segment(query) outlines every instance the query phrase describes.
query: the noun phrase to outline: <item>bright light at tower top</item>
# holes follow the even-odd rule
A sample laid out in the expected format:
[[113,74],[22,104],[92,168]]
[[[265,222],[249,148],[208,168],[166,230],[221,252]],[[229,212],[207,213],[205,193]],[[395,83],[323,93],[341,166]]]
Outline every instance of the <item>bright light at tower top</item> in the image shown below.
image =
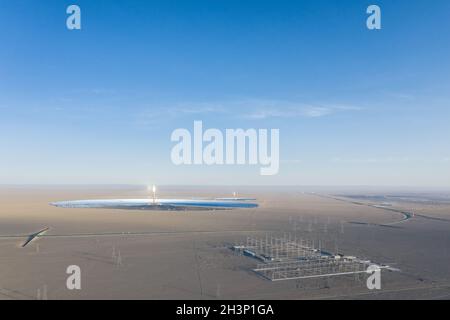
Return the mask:
[[154,194],[155,192],[156,194],[156,186],[154,185],[148,185],[147,189],[149,193],[150,192]]

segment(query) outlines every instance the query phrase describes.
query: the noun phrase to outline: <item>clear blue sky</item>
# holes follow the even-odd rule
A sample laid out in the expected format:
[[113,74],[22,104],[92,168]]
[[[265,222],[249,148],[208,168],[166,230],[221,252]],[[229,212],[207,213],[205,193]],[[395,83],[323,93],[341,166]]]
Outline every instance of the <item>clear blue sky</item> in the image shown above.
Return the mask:
[[[128,1],[0,0],[0,183],[109,183],[319,185],[379,185],[450,186],[450,0],[418,1],[316,1]],[[279,128],[281,141],[280,172],[277,176],[261,177],[258,166],[174,166],[170,159],[170,133],[177,128],[192,128],[194,120],[203,120],[204,127],[229,128]],[[74,2],[82,9],[82,31],[66,30],[66,7]],[[369,31],[366,27],[366,7],[377,3],[382,9],[382,31]]]

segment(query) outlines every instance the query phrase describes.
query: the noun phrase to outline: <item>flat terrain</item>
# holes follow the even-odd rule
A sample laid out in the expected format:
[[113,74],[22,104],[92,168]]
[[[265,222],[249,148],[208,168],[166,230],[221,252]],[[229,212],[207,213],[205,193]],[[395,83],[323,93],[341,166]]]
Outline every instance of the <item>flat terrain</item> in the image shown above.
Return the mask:
[[[66,209],[49,206],[48,202],[80,199],[148,197],[147,191],[140,187],[69,187],[0,187],[0,299],[35,299],[39,297],[51,299],[281,299],[450,299],[450,203],[440,199],[429,201],[414,196],[391,198],[361,197],[361,193],[323,192],[316,193],[300,188],[239,188],[240,196],[257,197],[260,205],[257,209],[202,212],[161,212],[136,210],[82,209]],[[352,276],[321,280],[269,282],[250,270],[258,263],[254,259],[234,254],[229,248],[233,244],[244,243],[248,236],[265,237],[266,234],[289,235],[313,241],[328,251],[351,255],[400,268],[401,272],[382,271],[382,289],[377,291],[367,290],[364,278],[357,280]],[[161,187],[158,197],[216,197],[229,196],[234,190],[228,187]],[[70,265],[80,265],[82,276],[82,289],[69,291],[66,287],[66,268]],[[26,239],[6,237],[30,234],[50,226],[48,237],[39,238],[24,248],[19,247]],[[374,207],[381,203],[393,211]],[[413,213],[406,221],[402,211]],[[140,235],[120,235],[120,233],[143,233]]]

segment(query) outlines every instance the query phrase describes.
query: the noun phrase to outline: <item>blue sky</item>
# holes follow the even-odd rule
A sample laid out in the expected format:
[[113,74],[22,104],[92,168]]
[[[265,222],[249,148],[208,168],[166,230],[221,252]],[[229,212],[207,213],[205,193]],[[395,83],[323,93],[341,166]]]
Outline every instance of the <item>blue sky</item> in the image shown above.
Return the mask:
[[[0,183],[127,183],[194,184],[335,185],[450,186],[450,2],[446,0],[422,1],[170,1],[10,1],[0,0]],[[206,128],[280,128],[280,173],[274,176],[259,176],[259,166],[174,166],[170,159],[170,133],[177,128],[192,129],[194,120],[202,120]],[[82,31],[69,31],[66,27],[66,7],[73,3],[80,5],[82,13]],[[366,28],[366,7],[371,4],[380,5],[382,12],[382,30],[371,31]]]

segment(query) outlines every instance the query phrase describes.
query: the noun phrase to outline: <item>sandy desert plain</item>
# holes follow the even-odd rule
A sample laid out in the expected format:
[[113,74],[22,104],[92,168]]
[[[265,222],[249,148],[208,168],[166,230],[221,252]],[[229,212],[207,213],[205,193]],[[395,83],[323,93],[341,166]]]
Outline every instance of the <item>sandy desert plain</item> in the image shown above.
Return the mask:
[[[0,194],[0,299],[349,299],[450,299],[450,193],[419,193],[408,190],[385,191],[379,190],[309,188],[303,187],[189,187],[161,186],[158,190],[160,198],[209,197],[230,196],[234,190],[241,196],[257,197],[260,207],[255,209],[208,211],[163,211],[92,209],[67,209],[49,206],[50,202],[63,200],[150,197],[144,186],[1,186]],[[252,272],[257,262],[254,258],[238,255],[229,248],[233,245],[244,243],[249,236],[262,237],[268,235],[285,235],[310,240],[329,251],[365,258],[378,263],[386,263],[402,271],[398,272],[382,271],[382,290],[368,290],[364,277],[343,276],[324,279],[269,281]],[[66,286],[66,267],[77,264],[81,269],[81,290],[68,290]],[[25,237],[10,237],[30,234],[49,226],[48,237],[42,237],[21,249]],[[412,212],[413,216],[403,221],[405,215],[388,209]],[[148,233],[142,235],[110,234],[110,233]],[[394,194],[388,198],[379,195]],[[382,204],[385,208],[373,207]]]

